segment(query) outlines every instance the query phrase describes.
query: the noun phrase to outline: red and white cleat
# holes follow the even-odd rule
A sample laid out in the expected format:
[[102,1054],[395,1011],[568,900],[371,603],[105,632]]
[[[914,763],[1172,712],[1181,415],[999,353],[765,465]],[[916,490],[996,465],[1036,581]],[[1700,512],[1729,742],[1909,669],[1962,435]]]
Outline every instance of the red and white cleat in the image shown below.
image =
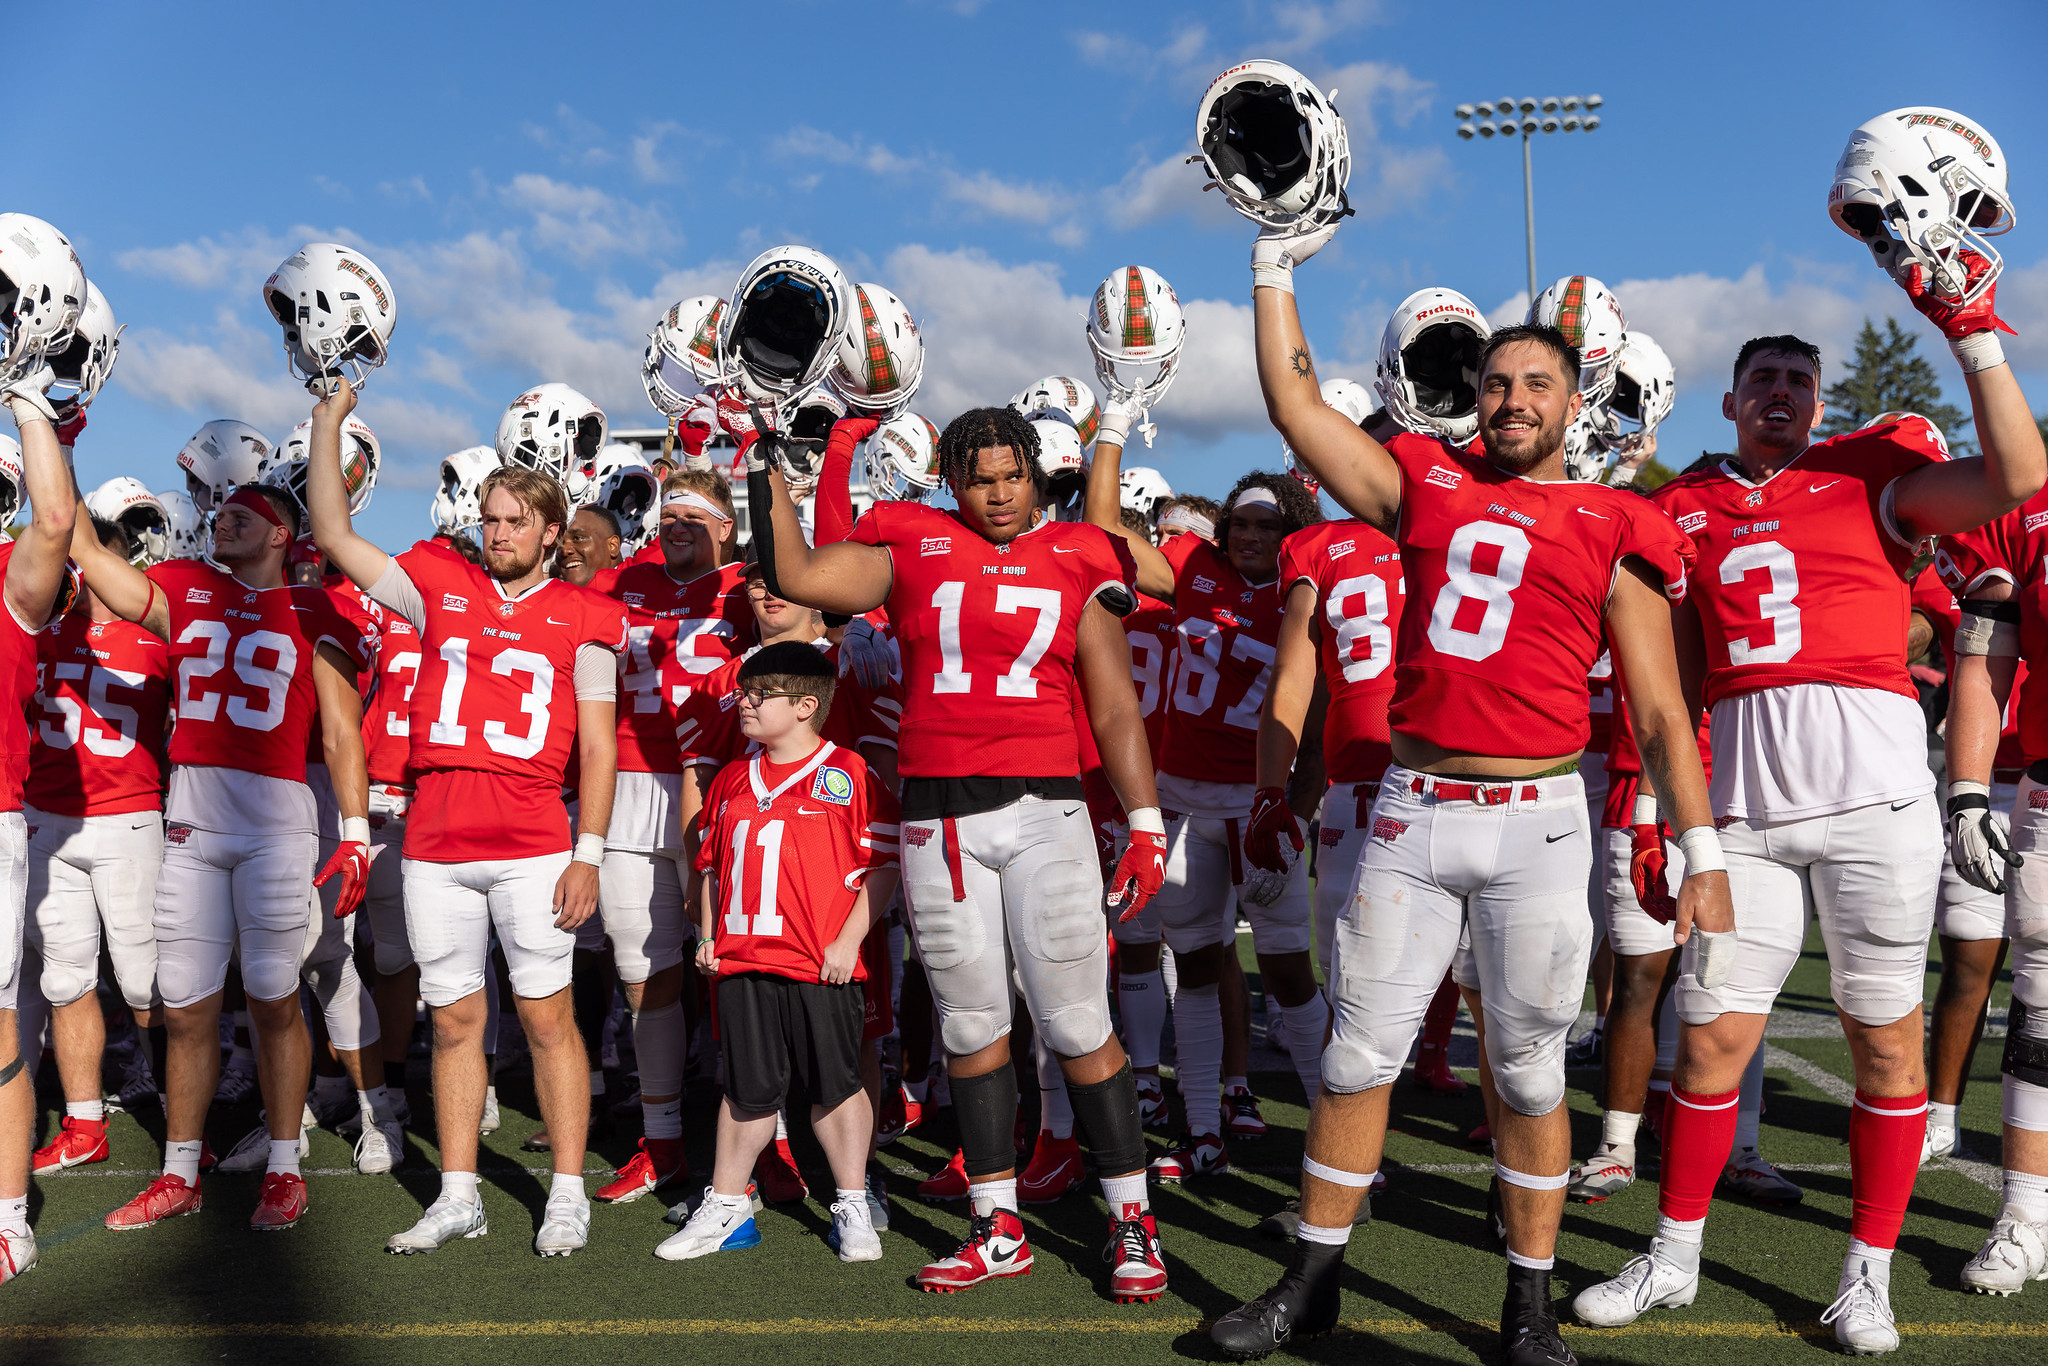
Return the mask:
[[24,1229],[19,1231],[0,1230],[0,1285],[34,1268],[39,1258],[36,1241],[32,1231]]
[[928,1293],[953,1293],[988,1280],[1029,1274],[1032,1264],[1031,1253],[1021,1221],[1015,1212],[998,1208],[987,1216],[974,1216],[968,1238],[953,1255],[923,1267],[916,1276],[917,1287]]
[[306,1184],[301,1176],[284,1172],[272,1172],[265,1175],[259,1194],[259,1202],[250,1219],[250,1229],[257,1231],[277,1231],[293,1227],[308,1211],[309,1203]]
[[1156,1074],[1138,1073],[1135,1077],[1141,1127],[1148,1129],[1166,1129],[1171,1123],[1169,1108],[1160,1079]]
[[1053,1203],[1082,1184],[1083,1173],[1079,1142],[1073,1135],[1061,1140],[1042,1130],[1029,1164],[1018,1177],[1018,1193],[1020,1202],[1034,1204]]
[[755,1174],[760,1196],[769,1203],[790,1203],[806,1200],[809,1189],[796,1165],[787,1139],[779,1139],[757,1159]]
[[1468,1084],[1453,1074],[1449,1066],[1447,1049],[1424,1047],[1419,1050],[1411,1075],[1412,1084],[1422,1089],[1441,1094],[1463,1094],[1468,1088]]
[[596,1192],[594,1198],[600,1202],[629,1203],[685,1174],[687,1170],[682,1139],[643,1139],[636,1153],[611,1181]]
[[41,1174],[106,1161],[110,1151],[106,1123],[102,1121],[79,1120],[67,1116],[62,1119],[60,1132],[49,1144],[35,1152],[32,1159],[32,1173]]
[[888,1146],[921,1124],[923,1105],[909,1097],[899,1084],[882,1100],[877,1121],[877,1146]]
[[1225,1148],[1220,1135],[1186,1135],[1175,1148],[1151,1163],[1149,1171],[1154,1181],[1181,1182],[1192,1177],[1226,1174],[1229,1170]]
[[141,1193],[105,1217],[104,1224],[109,1230],[124,1231],[150,1227],[167,1218],[199,1212],[202,1207],[201,1191],[197,1183],[187,1184],[180,1178],[167,1173],[159,1176]]
[[1154,1216],[1147,1209],[1135,1203],[1124,1204],[1120,1217],[1112,1217],[1110,1239],[1102,1255],[1112,1266],[1110,1292],[1117,1303],[1148,1303],[1161,1298],[1168,1284]]
[[1225,1093],[1222,1100],[1227,1116],[1227,1132],[1232,1139],[1259,1139],[1266,1135],[1267,1127],[1254,1094],[1247,1088],[1239,1087]]
[[964,1153],[957,1148],[947,1166],[920,1184],[917,1192],[920,1198],[933,1203],[967,1198],[970,1183],[964,1168]]

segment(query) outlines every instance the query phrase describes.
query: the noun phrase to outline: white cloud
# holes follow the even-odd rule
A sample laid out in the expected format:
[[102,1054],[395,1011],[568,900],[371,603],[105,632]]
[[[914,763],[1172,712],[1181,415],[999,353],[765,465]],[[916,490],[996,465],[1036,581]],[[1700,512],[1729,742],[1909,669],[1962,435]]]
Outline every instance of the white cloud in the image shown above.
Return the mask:
[[627,202],[596,188],[559,181],[538,173],[517,174],[499,193],[504,202],[531,215],[535,245],[556,249],[583,262],[610,255],[645,256],[680,244],[681,239],[661,207]]
[[588,168],[608,165],[617,159],[608,144],[610,138],[603,128],[579,114],[564,102],[556,107],[554,121],[549,124],[525,123],[520,131],[540,148],[556,153],[564,163]]
[[1206,178],[1201,166],[1188,164],[1183,150],[1151,164],[1141,163],[1133,167],[1120,183],[1101,192],[1105,217],[1119,229],[1137,227],[1175,213],[1201,212],[1205,207],[1203,186]]
[[1056,186],[1002,179],[984,170],[970,176],[954,174],[947,177],[946,194],[948,198],[964,204],[988,216],[1035,224],[1045,224],[1063,216],[1075,206],[1074,197],[1067,191]]
[[872,143],[858,137],[851,141],[808,125],[800,125],[776,140],[772,149],[776,155],[793,160],[821,160],[834,164],[855,166],[875,174],[895,174],[916,171],[924,164],[921,158],[901,156],[882,144]]
[[1328,3],[1315,3],[1311,0],[1290,0],[1270,6],[1270,28],[1262,39],[1263,49],[1285,55],[1317,48],[1339,36],[1379,21],[1382,10],[1377,0],[1332,0]]
[[1800,278],[1774,287],[1760,263],[1733,279],[1694,273],[1656,279],[1629,279],[1613,283],[1632,328],[1652,334],[1674,362],[1680,393],[1701,401],[1726,390],[1730,365],[1743,342],[1759,335],[1793,332],[1821,346],[1825,366],[1837,373],[1865,316],[1882,318],[1888,312],[1906,324],[1913,316],[1904,296],[1874,272],[1861,285]]
[[133,249],[117,253],[114,261],[123,271],[168,281],[190,289],[207,290],[252,280],[260,284],[305,237],[279,236],[252,229],[219,239],[207,237],[166,247]]
[[664,144],[673,139],[688,136],[694,146],[702,146],[704,138],[673,121],[663,121],[653,125],[645,132],[633,138],[631,145],[631,160],[635,175],[644,183],[669,184],[678,182],[680,170],[663,157]]

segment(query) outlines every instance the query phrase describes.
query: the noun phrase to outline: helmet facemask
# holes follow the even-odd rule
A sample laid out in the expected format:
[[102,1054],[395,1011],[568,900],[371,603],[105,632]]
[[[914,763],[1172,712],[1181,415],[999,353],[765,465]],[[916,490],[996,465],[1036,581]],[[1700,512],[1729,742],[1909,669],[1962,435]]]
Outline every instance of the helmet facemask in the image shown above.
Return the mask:
[[1402,372],[1412,392],[1416,406],[1427,418],[1452,419],[1476,413],[1479,358],[1484,338],[1458,321],[1446,321],[1423,331],[1401,351]]
[[799,387],[815,367],[819,353],[835,339],[830,332],[833,310],[819,283],[785,271],[771,274],[758,281],[740,303],[732,331],[733,348],[744,375],[766,386],[771,396],[785,396]]
[[1284,87],[1260,82],[1242,85],[1217,98],[1201,145],[1223,180],[1243,192],[1260,200],[1274,200],[1312,171],[1313,157],[1307,125]]

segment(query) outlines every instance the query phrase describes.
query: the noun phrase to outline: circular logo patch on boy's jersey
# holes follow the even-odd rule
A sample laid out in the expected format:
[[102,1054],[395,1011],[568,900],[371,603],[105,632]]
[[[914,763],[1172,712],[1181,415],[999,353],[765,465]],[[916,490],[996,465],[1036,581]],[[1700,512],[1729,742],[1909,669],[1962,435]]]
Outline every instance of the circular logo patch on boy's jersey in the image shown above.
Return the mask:
[[853,793],[853,784],[850,774],[841,769],[827,766],[820,769],[815,779],[812,794],[815,798],[843,805],[850,803]]

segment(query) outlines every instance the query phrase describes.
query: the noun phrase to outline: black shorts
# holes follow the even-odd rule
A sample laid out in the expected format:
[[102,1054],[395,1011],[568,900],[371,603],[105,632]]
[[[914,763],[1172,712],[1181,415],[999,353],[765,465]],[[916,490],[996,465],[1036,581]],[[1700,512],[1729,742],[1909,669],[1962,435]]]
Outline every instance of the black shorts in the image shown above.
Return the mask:
[[793,1074],[815,1105],[829,1110],[862,1089],[861,1056],[866,986],[858,982],[837,985],[801,981],[771,973],[751,972],[718,977],[716,984],[718,1032],[724,1055],[726,1094],[736,1109],[753,1114],[774,1112],[784,1105]]

